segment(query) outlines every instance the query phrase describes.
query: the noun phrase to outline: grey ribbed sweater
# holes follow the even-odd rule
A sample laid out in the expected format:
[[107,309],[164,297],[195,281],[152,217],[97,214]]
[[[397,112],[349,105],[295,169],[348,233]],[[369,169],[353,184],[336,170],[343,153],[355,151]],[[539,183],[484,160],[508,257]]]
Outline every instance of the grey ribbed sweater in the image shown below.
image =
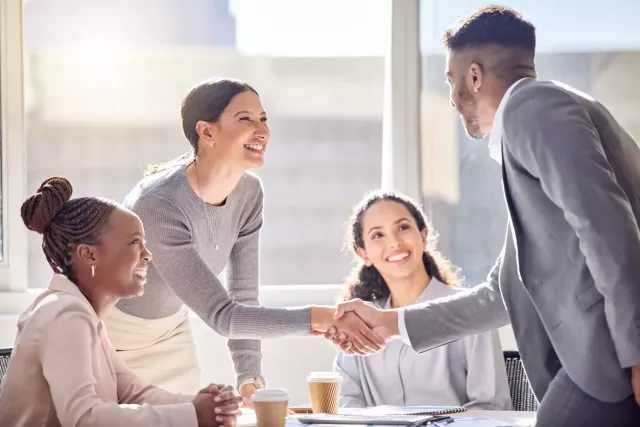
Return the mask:
[[[117,307],[127,314],[146,319],[157,319],[175,314],[185,304],[219,334],[229,338],[228,345],[235,368],[238,384],[255,377],[261,378],[261,347],[258,339],[310,334],[310,307],[276,308],[259,306],[259,236],[263,221],[263,193],[260,179],[253,174],[245,173],[222,206],[205,205],[192,189],[185,174],[186,167],[181,166],[145,178],[127,195],[124,205],[139,215],[144,225],[148,247],[153,256],[148,272],[146,288],[143,296],[120,300]],[[226,266],[228,292],[217,277]]]

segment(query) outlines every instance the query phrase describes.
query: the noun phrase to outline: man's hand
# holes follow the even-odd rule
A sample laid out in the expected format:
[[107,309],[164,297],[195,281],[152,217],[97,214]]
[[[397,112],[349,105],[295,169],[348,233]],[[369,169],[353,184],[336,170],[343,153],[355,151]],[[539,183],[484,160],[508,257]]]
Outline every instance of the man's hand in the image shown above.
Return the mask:
[[386,346],[386,341],[387,335],[384,330],[377,328],[377,331],[370,328],[356,313],[347,313],[342,315],[336,321],[330,330],[335,329],[335,334],[344,338],[349,344],[351,353],[363,355],[372,354],[381,350]]
[[[397,310],[380,310],[376,308],[371,304],[358,299],[355,299],[339,304],[334,317],[338,319],[351,312],[357,314],[372,330],[377,336],[382,337],[387,340],[395,336],[399,335],[398,327]],[[323,336],[341,348],[342,351],[348,354],[363,354],[357,350],[349,338],[335,327],[331,327]]]
[[639,406],[640,406],[640,365],[636,365],[631,367],[631,378],[632,388],[635,398],[635,399]]

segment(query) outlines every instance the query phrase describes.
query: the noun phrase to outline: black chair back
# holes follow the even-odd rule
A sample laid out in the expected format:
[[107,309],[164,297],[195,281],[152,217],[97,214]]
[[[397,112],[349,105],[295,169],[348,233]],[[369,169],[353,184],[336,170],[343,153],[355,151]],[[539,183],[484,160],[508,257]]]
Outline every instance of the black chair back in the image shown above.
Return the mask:
[[10,357],[11,355],[12,349],[8,348],[10,349],[0,349],[0,388],[1,390],[2,382],[3,378],[7,371]]
[[504,351],[504,356],[508,380],[513,407],[514,411],[537,411],[538,407],[538,402],[531,388],[528,380],[518,351]]

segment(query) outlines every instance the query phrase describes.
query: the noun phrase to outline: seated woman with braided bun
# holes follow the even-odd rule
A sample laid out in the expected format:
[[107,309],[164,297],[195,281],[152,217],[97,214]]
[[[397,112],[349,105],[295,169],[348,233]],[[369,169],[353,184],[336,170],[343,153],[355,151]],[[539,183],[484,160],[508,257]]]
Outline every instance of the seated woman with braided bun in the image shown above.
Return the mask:
[[65,178],[49,178],[41,185],[36,194],[25,201],[21,210],[23,221],[28,228],[43,235],[42,249],[54,273],[47,290],[40,295],[19,319],[17,336],[7,374],[3,381],[0,397],[0,427],[67,426],[71,427],[154,426],[235,426],[240,400],[229,386],[211,385],[195,395],[174,394],[146,383],[130,371],[111,346],[101,318],[119,299],[142,295],[146,279],[146,271],[151,255],[145,246],[143,225],[137,215],[111,201],[92,197],[71,199],[72,187]]

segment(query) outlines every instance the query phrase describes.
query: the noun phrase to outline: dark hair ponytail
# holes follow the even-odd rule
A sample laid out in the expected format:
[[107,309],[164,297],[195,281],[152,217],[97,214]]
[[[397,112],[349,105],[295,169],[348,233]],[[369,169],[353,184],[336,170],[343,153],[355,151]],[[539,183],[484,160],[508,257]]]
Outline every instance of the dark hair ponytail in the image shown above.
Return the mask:
[[[422,258],[426,272],[430,276],[449,286],[456,286],[460,284],[459,270],[436,249],[437,234],[433,228],[428,227],[426,218],[421,209],[409,197],[391,192],[374,192],[365,197],[355,208],[350,220],[347,241],[355,253],[358,248],[364,248],[362,224],[362,218],[369,208],[379,201],[389,200],[403,205],[411,214],[420,230],[427,228],[430,232]],[[377,269],[373,266],[366,266],[358,257],[358,263],[347,282],[347,291],[344,299],[358,298],[367,301],[373,301],[388,298],[390,294],[390,289]]]
[[249,91],[259,94],[252,86],[242,81],[226,78],[211,78],[196,84],[185,97],[182,103],[181,114],[183,131],[191,146],[191,150],[175,159],[155,165],[149,165],[145,172],[147,176],[170,169],[174,167],[192,163],[198,153],[199,136],[196,127],[198,121],[217,122],[223,112],[235,96],[241,93]]

